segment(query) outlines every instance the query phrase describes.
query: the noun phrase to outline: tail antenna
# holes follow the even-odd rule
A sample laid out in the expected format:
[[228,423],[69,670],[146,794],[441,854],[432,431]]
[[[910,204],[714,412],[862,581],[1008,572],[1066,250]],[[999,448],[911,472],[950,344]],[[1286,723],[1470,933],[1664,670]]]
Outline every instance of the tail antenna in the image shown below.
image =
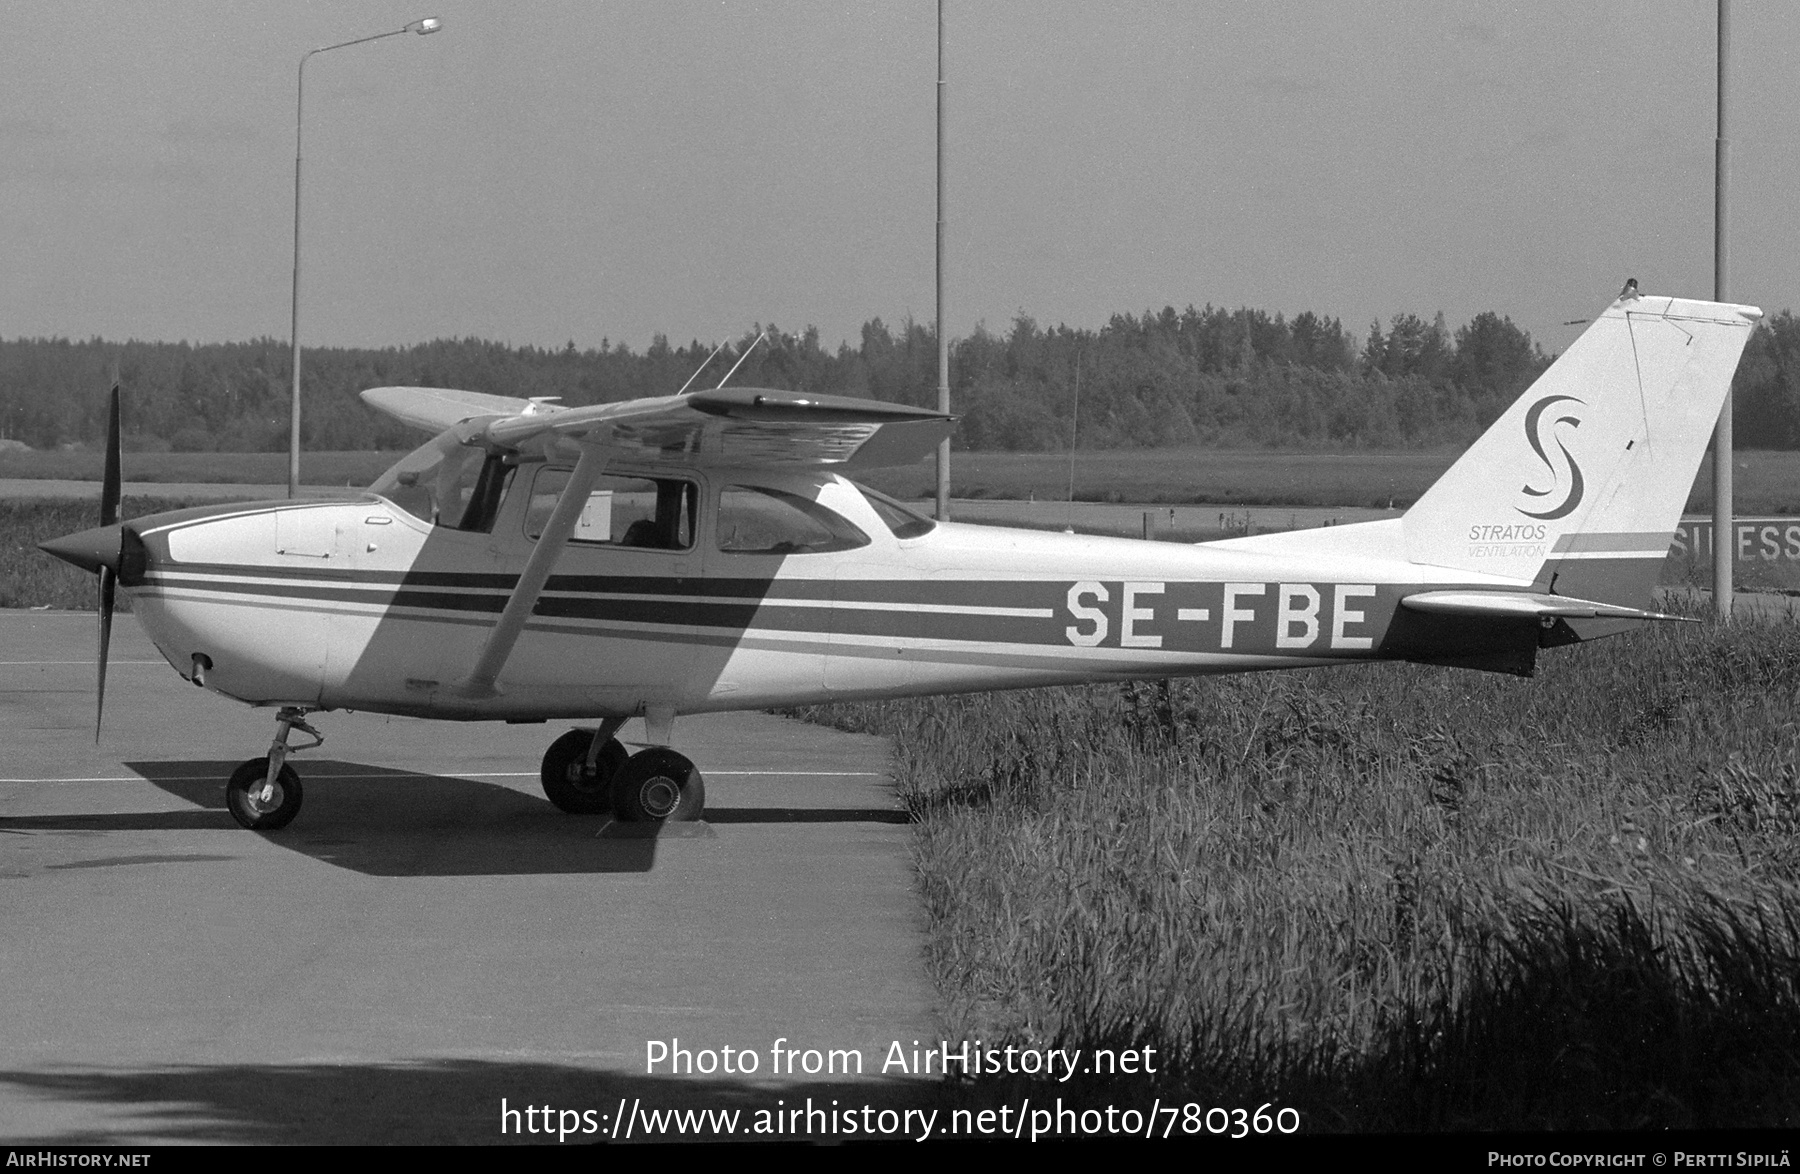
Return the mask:
[[762,331],[736,362],[721,380],[715,389],[723,387],[759,344],[765,341],[767,337],[767,331]]

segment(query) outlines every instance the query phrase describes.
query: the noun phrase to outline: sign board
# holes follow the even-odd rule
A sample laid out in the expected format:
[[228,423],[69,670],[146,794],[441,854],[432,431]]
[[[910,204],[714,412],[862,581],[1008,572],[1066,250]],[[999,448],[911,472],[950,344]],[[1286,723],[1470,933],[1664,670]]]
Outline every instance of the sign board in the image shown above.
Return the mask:
[[[1733,521],[1735,558],[1738,562],[1800,562],[1800,517],[1738,517]],[[1689,557],[1707,561],[1713,557],[1714,525],[1709,517],[1688,516],[1682,519],[1672,538],[1670,550],[1671,557]]]

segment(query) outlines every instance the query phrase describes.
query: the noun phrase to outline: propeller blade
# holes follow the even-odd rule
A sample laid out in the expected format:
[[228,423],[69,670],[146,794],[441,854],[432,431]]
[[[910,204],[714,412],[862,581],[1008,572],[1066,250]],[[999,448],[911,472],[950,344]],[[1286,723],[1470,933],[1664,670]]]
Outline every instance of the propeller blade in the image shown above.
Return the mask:
[[103,716],[110,636],[115,599],[116,573],[112,568],[102,566],[99,571],[99,632],[97,661],[96,744],[99,743]]
[[121,493],[121,433],[120,384],[115,380],[111,389],[108,419],[108,429],[101,503],[101,526],[111,526],[119,520]]
[[[120,385],[116,376],[109,395],[107,442],[101,500],[101,527],[112,527],[118,523],[122,495],[121,478],[122,441],[121,430]],[[99,566],[99,624],[97,666],[96,724],[96,745],[100,741],[110,638],[116,590],[117,572],[114,566]]]

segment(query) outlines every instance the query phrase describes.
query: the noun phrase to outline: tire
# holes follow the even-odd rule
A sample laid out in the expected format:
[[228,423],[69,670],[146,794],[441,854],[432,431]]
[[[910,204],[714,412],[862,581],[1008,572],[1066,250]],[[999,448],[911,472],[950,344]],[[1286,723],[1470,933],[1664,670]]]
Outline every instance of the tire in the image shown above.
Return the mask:
[[704,809],[704,783],[701,775],[690,760],[668,748],[652,747],[631,756],[614,776],[612,783],[612,808],[619,819],[635,822],[684,822],[700,819]]
[[269,761],[266,756],[245,761],[233,772],[226,786],[226,804],[232,815],[243,828],[255,831],[273,831],[285,827],[295,818],[302,804],[303,793],[299,776],[292,767],[284,764],[277,775],[274,797],[267,804],[254,797],[254,793],[260,791],[266,779]]
[[585,770],[586,755],[595,731],[578,729],[569,731],[553,742],[544,755],[541,768],[541,782],[546,795],[553,804],[563,811],[575,814],[603,814],[612,809],[611,781],[629,755],[616,739],[609,739],[597,758],[595,772]]

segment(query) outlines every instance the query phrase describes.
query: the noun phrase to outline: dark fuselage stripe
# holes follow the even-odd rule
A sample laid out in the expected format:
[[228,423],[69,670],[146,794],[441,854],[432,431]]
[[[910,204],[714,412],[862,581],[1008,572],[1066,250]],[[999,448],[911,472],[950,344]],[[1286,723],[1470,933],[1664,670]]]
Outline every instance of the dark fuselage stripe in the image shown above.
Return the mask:
[[[719,600],[635,598],[616,595],[578,596],[548,593],[539,599],[532,615],[548,619],[570,619],[682,628],[750,629],[966,641],[1039,644],[1061,634],[1061,626],[1050,626],[1051,612],[1036,616],[979,614],[960,615],[953,612],[858,608],[854,602],[826,607],[786,605],[780,600]],[[498,615],[508,598],[500,593],[469,593],[292,583],[221,582],[153,574],[149,584],[167,591],[297,602],[355,604],[374,607],[419,609],[458,614]],[[663,581],[681,595],[685,581]]]
[[[600,575],[556,574],[549,579],[545,591],[592,595],[678,595],[721,599],[726,601],[809,600],[839,604],[872,603],[1051,609],[1063,606],[1068,580],[897,579],[720,577],[693,575]],[[271,580],[404,589],[455,589],[511,592],[517,581],[516,575],[472,572],[351,570],[311,566],[252,566],[177,563],[156,565],[151,577],[203,576],[208,579]]]

